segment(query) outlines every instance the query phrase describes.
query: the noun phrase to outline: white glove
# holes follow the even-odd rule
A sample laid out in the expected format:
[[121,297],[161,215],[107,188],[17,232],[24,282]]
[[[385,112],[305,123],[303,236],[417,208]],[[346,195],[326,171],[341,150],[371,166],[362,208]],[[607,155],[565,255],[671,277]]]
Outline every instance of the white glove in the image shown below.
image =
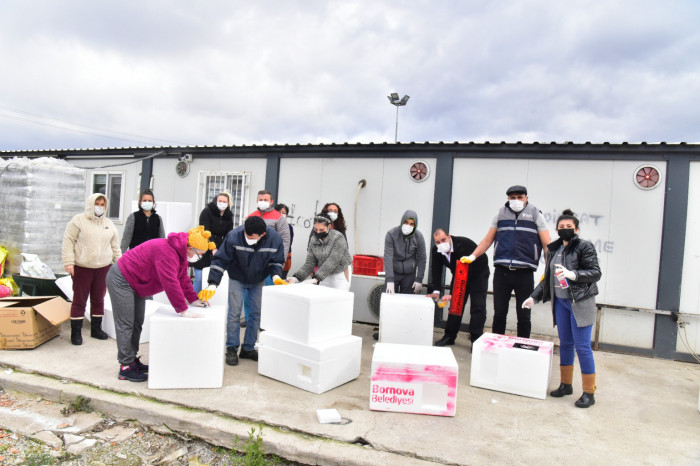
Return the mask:
[[180,317],[191,318],[200,318],[205,317],[201,314],[195,313],[191,311],[187,311],[187,310],[180,313],[179,314]]
[[395,294],[395,286],[394,282],[388,282],[386,286],[386,290],[385,292],[389,294]]
[[461,263],[465,263],[469,264],[475,261],[476,257],[472,254],[473,255],[465,256],[461,257],[460,260]]
[[524,301],[522,305],[522,308],[525,309],[531,309],[534,305],[535,303],[534,298],[530,297]]
[[555,274],[558,279],[565,278],[569,280],[576,280],[577,276],[576,272],[569,270],[564,267],[560,265],[556,265],[555,268]]
[[308,282],[311,284],[317,285],[319,284],[319,280],[315,278],[313,278]]
[[414,282],[413,286],[413,290],[415,294],[420,293],[420,292],[422,289],[422,283],[418,282]]
[[290,284],[294,284],[299,283],[299,281],[296,277],[292,276],[287,279],[287,282]]

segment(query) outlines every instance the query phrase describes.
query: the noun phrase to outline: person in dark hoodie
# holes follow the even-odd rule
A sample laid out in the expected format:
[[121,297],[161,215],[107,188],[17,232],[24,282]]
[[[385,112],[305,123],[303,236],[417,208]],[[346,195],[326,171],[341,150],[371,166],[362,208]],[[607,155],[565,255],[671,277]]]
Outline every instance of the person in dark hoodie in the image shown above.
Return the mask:
[[[230,209],[231,203],[231,196],[226,192],[221,192],[202,210],[199,220],[199,225],[204,226],[205,230],[211,232],[211,241],[219,248],[223,242],[225,237],[233,228],[233,215]],[[194,270],[195,278],[193,286],[195,293],[199,293],[202,288],[202,268],[210,267],[213,254],[215,254],[217,249],[211,251],[207,251],[198,262],[191,264]]]
[[[439,297],[443,267],[449,268],[452,273],[452,282],[449,289],[454,290],[454,280],[457,262],[466,263],[466,259],[478,247],[470,238],[449,235],[445,230],[439,228],[433,234],[434,244],[431,248],[431,281],[428,287],[430,297],[435,298]],[[468,295],[470,303],[470,318],[469,327],[470,339],[472,343],[482,335],[486,317],[486,301],[488,285],[488,280],[490,273],[487,256],[483,255],[471,262],[469,268],[464,303],[466,305]],[[463,309],[461,315],[449,314],[446,325],[444,336],[433,345],[437,346],[454,345],[462,321]],[[446,301],[451,299],[451,294],[444,295],[442,299]]]
[[412,210],[406,210],[402,216],[400,225],[389,230],[385,236],[384,257],[386,284],[386,292],[392,294],[396,293],[405,294],[412,294],[421,292],[426,263],[426,247],[424,237],[418,229],[418,217],[416,212]]

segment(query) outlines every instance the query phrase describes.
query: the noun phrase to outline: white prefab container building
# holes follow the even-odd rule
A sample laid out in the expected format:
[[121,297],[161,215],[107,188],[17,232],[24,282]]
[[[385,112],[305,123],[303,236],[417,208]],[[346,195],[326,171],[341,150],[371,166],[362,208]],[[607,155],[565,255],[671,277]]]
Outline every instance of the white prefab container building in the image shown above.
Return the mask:
[[[583,144],[431,143],[389,144],[359,144],[132,148],[53,151],[0,152],[0,157],[60,157],[79,167],[89,167],[85,195],[96,189],[106,189],[113,200],[119,187],[117,227],[126,217],[140,189],[152,187],[157,201],[191,203],[191,217],[195,223],[203,207],[221,190],[232,192],[237,225],[255,208],[256,193],[263,188],[272,192],[275,201],[290,206],[289,222],[293,226],[292,273],[303,263],[314,214],[328,201],[341,205],[347,226],[347,237],[351,254],[382,256],[386,231],[398,225],[405,209],[417,211],[418,225],[430,248],[433,229],[441,227],[453,235],[468,237],[478,243],[486,233],[499,207],[506,202],[505,190],[513,184],[526,185],[530,202],[541,210],[555,239],[555,220],[564,208],[570,208],[580,216],[580,236],[595,243],[603,274],[599,287],[600,317],[593,336],[597,348],[691,361],[690,351],[700,353],[700,247],[694,239],[700,235],[700,144]],[[533,334],[555,335],[548,303],[533,310]],[[436,325],[444,325],[441,312],[436,311]],[[423,283],[429,282],[429,263]],[[127,162],[133,164],[99,168]],[[542,275],[542,263],[535,277]]]

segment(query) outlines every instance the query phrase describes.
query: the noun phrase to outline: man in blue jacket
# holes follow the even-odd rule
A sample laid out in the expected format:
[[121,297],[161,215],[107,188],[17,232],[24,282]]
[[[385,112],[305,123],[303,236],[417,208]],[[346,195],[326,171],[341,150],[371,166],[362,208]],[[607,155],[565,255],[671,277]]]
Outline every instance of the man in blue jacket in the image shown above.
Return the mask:
[[239,357],[238,350],[240,342],[240,317],[243,305],[244,290],[247,290],[251,305],[250,318],[246,327],[243,344],[240,351],[240,358],[258,361],[258,353],[254,348],[257,338],[260,322],[262,290],[266,276],[272,276],[274,281],[279,279],[285,261],[284,246],[281,238],[274,228],[268,227],[262,218],[253,216],[246,219],[244,225],[230,231],[212,259],[208,280],[209,286],[199,294],[200,299],[207,300],[211,298],[220,282],[224,271],[228,271],[229,281],[229,301],[226,349],[226,365],[237,366]]

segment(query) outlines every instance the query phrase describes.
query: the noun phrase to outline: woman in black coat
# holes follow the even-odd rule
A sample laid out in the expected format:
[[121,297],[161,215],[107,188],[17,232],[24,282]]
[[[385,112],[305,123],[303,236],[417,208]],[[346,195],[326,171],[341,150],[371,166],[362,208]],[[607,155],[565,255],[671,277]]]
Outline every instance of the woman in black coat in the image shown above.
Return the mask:
[[[199,225],[204,226],[205,230],[211,232],[210,241],[214,242],[217,248],[221,246],[227,233],[233,229],[233,215],[230,208],[231,204],[231,196],[225,192],[220,192],[202,211],[199,218]],[[212,251],[208,251],[203,255],[201,260],[192,264],[194,271],[195,278],[193,286],[195,293],[199,293],[202,288],[202,269],[210,266],[212,255],[216,253],[216,248]]]

